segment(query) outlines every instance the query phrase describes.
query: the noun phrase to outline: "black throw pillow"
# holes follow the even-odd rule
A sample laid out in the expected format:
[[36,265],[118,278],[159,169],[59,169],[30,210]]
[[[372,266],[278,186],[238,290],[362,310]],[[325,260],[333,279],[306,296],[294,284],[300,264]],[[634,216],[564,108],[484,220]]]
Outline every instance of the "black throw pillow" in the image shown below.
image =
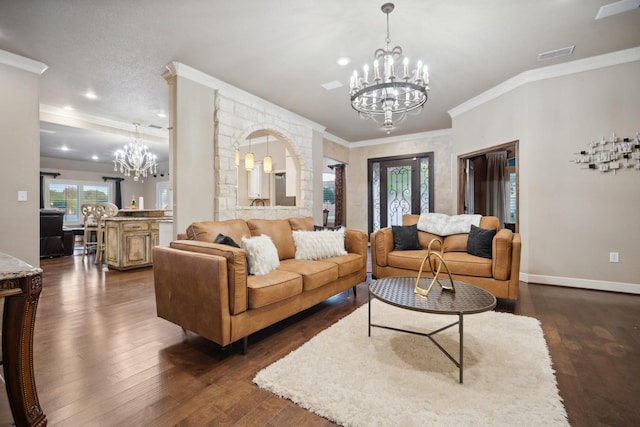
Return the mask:
[[419,241],[418,236],[417,224],[407,226],[392,226],[392,230],[394,243],[394,250],[402,251],[403,250],[420,250],[421,248]]
[[467,246],[467,252],[472,255],[490,259],[492,258],[492,241],[495,236],[497,231],[494,229],[483,229],[471,224],[471,229],[469,234]]
[[215,243],[222,244],[238,248],[240,248],[240,244],[239,246],[232,238],[221,233],[219,233],[215,239]]

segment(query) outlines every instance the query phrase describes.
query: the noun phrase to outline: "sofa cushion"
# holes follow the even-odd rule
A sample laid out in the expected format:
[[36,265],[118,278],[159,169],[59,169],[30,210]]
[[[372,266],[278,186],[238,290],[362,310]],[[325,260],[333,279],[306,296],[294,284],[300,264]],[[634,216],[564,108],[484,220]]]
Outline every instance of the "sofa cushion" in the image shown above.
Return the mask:
[[414,250],[421,249],[418,237],[417,225],[413,225],[403,226],[392,226],[392,230],[394,245],[394,250]]
[[279,270],[275,270],[265,275],[247,277],[248,297],[248,304],[250,309],[259,308],[297,295],[302,292],[302,277],[295,273]]
[[463,234],[455,234],[444,237],[443,246],[444,244],[444,252],[455,252],[453,251],[462,252],[467,252],[468,241],[469,233],[465,233]]
[[292,234],[296,249],[294,259],[311,260],[317,260],[337,256],[346,255],[345,244],[345,231],[343,227],[337,230],[305,231],[293,231]]
[[[492,261],[489,259],[468,254],[464,252],[446,252],[444,255],[445,262],[451,274],[492,278]],[[445,272],[444,268],[441,272]]]
[[303,279],[303,289],[307,291],[321,287],[338,279],[339,271],[337,264],[323,260],[305,260],[287,259],[280,262],[279,270],[288,271],[301,275]]
[[213,221],[193,222],[187,229],[187,233],[188,239],[213,243],[220,233],[231,237],[236,243],[240,242],[242,237],[251,235],[249,228],[244,220],[238,219],[222,221]]
[[269,273],[277,268],[279,264],[279,260],[277,250],[271,238],[267,235],[262,235],[249,238],[243,237],[242,240],[242,247],[246,250],[249,266],[250,274],[257,275],[264,275]]
[[274,220],[256,219],[251,219],[246,222],[252,236],[265,235],[270,236],[277,249],[279,258],[281,260],[294,258],[295,254],[295,246],[292,235],[292,232],[289,220],[283,219]]
[[327,258],[322,261],[335,263],[338,267],[338,273],[339,277],[344,277],[356,272],[360,270],[362,266],[363,261],[361,255],[353,253],[349,253],[343,256]]
[[492,258],[492,241],[496,234],[496,230],[482,229],[473,225],[472,224],[467,243],[467,252],[472,255],[490,259]]
[[304,217],[302,218],[290,218],[288,219],[291,229],[291,230],[310,231],[314,231],[314,222],[313,217]]
[[393,251],[388,253],[387,258],[387,265],[391,267],[418,271],[423,259],[427,254],[427,250],[421,250]]

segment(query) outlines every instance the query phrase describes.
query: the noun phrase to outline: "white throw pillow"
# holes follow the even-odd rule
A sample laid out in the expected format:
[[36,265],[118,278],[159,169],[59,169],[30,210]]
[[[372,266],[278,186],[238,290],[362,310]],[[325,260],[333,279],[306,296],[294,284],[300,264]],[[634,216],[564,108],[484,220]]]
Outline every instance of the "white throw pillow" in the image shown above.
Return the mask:
[[337,230],[305,231],[293,231],[293,237],[296,248],[295,259],[314,260],[338,256],[342,256],[347,254],[345,247],[345,229],[341,228]]
[[246,252],[249,265],[249,271],[254,275],[265,275],[276,269],[280,264],[277,250],[271,238],[267,235],[255,236],[250,238],[242,237],[242,247]]

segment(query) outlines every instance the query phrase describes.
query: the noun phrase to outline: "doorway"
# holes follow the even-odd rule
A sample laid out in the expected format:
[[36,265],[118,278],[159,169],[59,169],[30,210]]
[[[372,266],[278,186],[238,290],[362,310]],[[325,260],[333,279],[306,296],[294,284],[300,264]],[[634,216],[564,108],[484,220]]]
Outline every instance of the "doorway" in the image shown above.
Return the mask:
[[402,225],[402,217],[406,214],[419,214],[425,212],[433,212],[434,183],[433,176],[433,152],[405,156],[398,156],[372,159],[368,159],[369,223],[369,232],[394,225]]
[[458,161],[459,170],[458,213],[463,214],[476,214],[498,216],[502,227],[508,228],[515,232],[519,230],[519,200],[518,147],[519,141],[510,142],[459,156]]

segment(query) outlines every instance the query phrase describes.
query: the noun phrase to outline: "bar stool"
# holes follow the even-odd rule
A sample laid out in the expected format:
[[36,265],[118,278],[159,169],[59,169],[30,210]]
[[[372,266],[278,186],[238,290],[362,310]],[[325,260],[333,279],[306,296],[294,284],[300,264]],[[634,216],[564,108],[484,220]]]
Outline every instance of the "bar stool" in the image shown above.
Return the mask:
[[[96,248],[96,257],[98,252],[98,226],[100,222],[101,215],[96,215],[97,206],[94,204],[81,204],[81,210],[83,217],[84,230],[83,237],[83,248],[82,257],[83,261],[90,248]],[[96,239],[95,241],[91,239],[91,234],[96,233]]]
[[96,203],[96,215],[100,214],[97,227],[97,244],[95,264],[101,264],[102,258],[105,248],[105,218],[114,217],[118,214],[119,209],[115,204],[106,202]]

